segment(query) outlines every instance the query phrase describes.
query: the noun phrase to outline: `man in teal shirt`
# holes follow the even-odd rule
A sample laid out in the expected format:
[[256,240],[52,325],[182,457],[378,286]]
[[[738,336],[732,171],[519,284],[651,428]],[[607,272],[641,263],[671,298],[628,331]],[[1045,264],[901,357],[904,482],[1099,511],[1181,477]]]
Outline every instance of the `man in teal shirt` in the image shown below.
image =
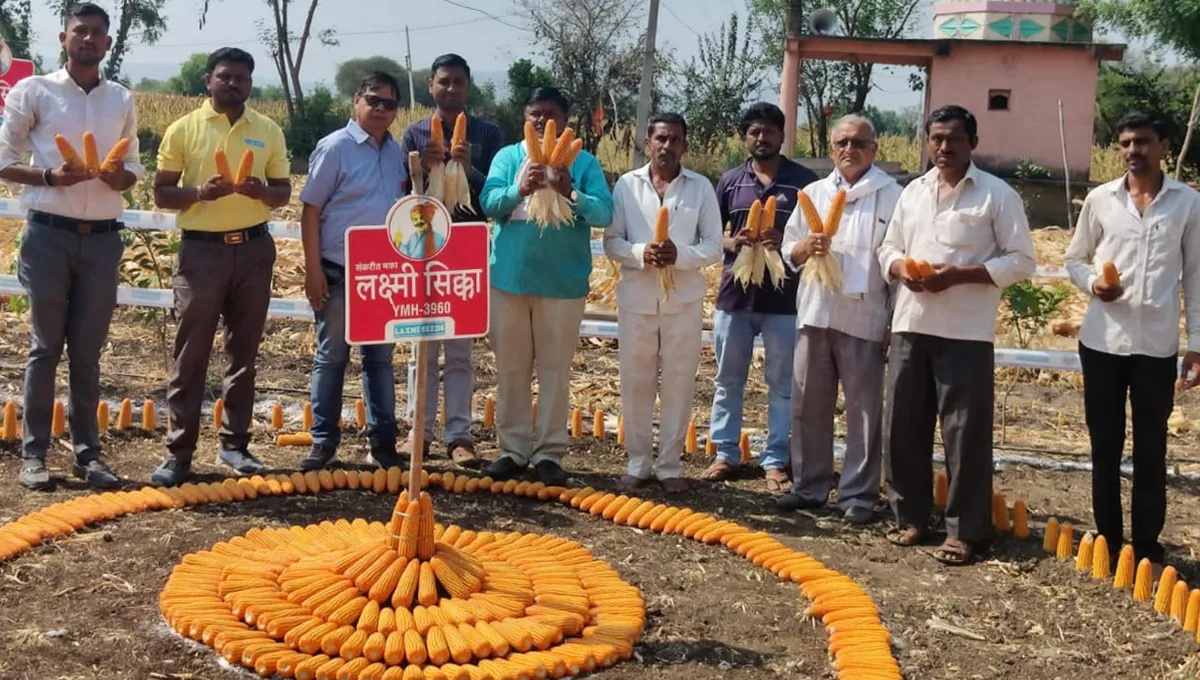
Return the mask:
[[[492,283],[490,337],[497,364],[498,391],[496,421],[500,456],[486,468],[486,474],[499,481],[515,477],[532,463],[538,479],[549,486],[563,485],[567,478],[560,464],[568,445],[569,389],[570,368],[585,308],[592,265],[590,229],[607,227],[612,215],[612,198],[598,160],[586,151],[580,153],[567,172],[552,173],[545,165],[530,164],[524,142],[503,148],[494,159],[480,197],[485,214],[496,222],[491,259]],[[528,198],[542,186],[549,186],[572,201],[575,221],[566,227],[540,227],[527,215]],[[531,94],[523,113],[541,136],[548,121],[553,120],[559,131],[565,130],[569,102],[556,88],[539,88]],[[537,421],[532,426],[532,380],[536,367],[539,389]]]

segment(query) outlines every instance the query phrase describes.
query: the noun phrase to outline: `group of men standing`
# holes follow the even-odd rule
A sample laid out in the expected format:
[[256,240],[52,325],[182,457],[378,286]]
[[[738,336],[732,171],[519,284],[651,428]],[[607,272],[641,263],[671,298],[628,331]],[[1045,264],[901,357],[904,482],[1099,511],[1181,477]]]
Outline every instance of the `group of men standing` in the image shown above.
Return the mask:
[[[757,337],[765,348],[768,435],[759,462],[782,511],[825,506],[834,487],[834,420],[839,387],[844,394],[847,445],[836,496],[847,522],[873,522],[882,469],[899,526],[887,538],[902,547],[923,543],[930,534],[934,432],[939,421],[950,481],[945,540],[933,555],[948,564],[969,564],[990,542],[992,488],[993,336],[1001,289],[1034,274],[1035,256],[1022,200],[1006,183],[973,165],[978,123],[968,110],[952,105],[933,112],[924,126],[934,167],[904,188],[874,164],[878,143],[870,120],[850,115],[833,125],[830,142],[834,170],[824,179],[782,155],[785,115],[770,103],[750,106],[738,128],[749,158],[716,185],[684,166],[688,123],[676,113],[653,116],[644,142],[650,162],[621,176],[611,194],[597,159],[584,151],[565,172],[534,163],[523,142],[505,146],[496,124],[468,115],[467,141],[447,149],[432,140],[431,125],[441,124],[445,140],[465,107],[472,77],[465,59],[450,53],[435,60],[428,83],[437,115],[409,126],[399,141],[389,133],[400,103],[398,82],[389,73],[367,73],[354,97],[353,120],[317,144],[301,198],[306,294],[316,314],[318,345],[312,374],[313,446],[301,469],[323,469],[337,456],[343,381],[351,350],[344,337],[344,232],[354,224],[381,224],[396,198],[408,191],[408,152],[419,152],[424,170],[453,159],[468,169],[472,209],[495,220],[491,259],[491,344],[497,358],[499,456],[485,467],[494,480],[531,473],[549,486],[566,483],[570,374],[592,270],[590,229],[604,226],[604,251],[622,270],[618,293],[620,387],[629,462],[622,486],[631,491],[658,480],[670,494],[687,490],[681,463],[700,359],[706,267],[725,260],[714,320],[717,367],[710,433],[718,455],[702,477],[727,480],[740,468],[743,397]],[[70,429],[77,475],[99,488],[120,483],[101,459],[96,418],[100,354],[115,304],[123,192],[142,177],[132,94],[100,76],[99,65],[110,45],[108,15],[87,2],[72,8],[60,38],[68,59],[62,70],[24,80],[10,92],[0,138],[0,179],[23,186],[29,222],[21,244],[19,275],[30,296],[32,341],[24,388],[23,486],[46,490],[55,370],[65,343],[70,360]],[[1079,343],[1094,461],[1093,487],[1096,523],[1114,551],[1122,544],[1119,480],[1126,392],[1133,402],[1134,456],[1133,544],[1140,556],[1163,559],[1158,539],[1165,516],[1165,432],[1175,389],[1180,280],[1189,313],[1183,388],[1200,383],[1200,317],[1189,312],[1200,300],[1200,194],[1161,174],[1168,143],[1160,121],[1133,113],[1118,126],[1127,175],[1090,193],[1066,259],[1072,280],[1092,298]],[[173,278],[178,326],[168,392],[167,456],[150,481],[171,486],[187,479],[197,446],[201,405],[214,334],[222,320],[227,364],[218,460],[244,475],[264,468],[248,449],[257,353],[265,324],[276,250],[266,222],[291,194],[285,139],[278,125],[247,106],[255,61],[242,50],[223,48],[209,56],[206,102],[167,129],[158,153],[154,190],[157,206],[176,211],[182,239]],[[470,434],[473,375],[470,340],[455,340],[433,348],[428,402],[444,387],[446,455],[459,465],[482,466]],[[402,464],[412,440],[397,446],[392,345],[360,347],[372,461],[383,467]],[[77,139],[87,130],[105,149],[129,138],[129,150],[96,173],[60,157],[54,135]],[[742,284],[731,271],[741,249],[777,250],[788,272],[780,284]],[[549,121],[564,130],[570,102],[555,88],[538,88],[525,103],[524,118],[541,134]],[[529,215],[529,198],[546,186],[572,202],[574,223],[545,230]],[[846,208],[835,237],[810,232],[799,204],[803,194],[825,215],[843,190]],[[254,152],[249,178],[233,184],[215,166],[217,148],[231,158]],[[837,257],[843,282],[836,290],[801,273],[816,258]],[[756,237],[746,228],[753,203],[775,204]],[[1120,284],[1100,277],[1100,259],[1116,262]],[[661,208],[669,215],[666,240],[654,233]],[[658,458],[654,458],[653,411],[660,404]],[[417,426],[434,440],[436,410]],[[537,373],[540,408],[532,414],[531,383]],[[931,272],[913,271],[913,260],[929,262]],[[409,404],[416,403],[410,361]],[[455,222],[479,218],[459,209]]]

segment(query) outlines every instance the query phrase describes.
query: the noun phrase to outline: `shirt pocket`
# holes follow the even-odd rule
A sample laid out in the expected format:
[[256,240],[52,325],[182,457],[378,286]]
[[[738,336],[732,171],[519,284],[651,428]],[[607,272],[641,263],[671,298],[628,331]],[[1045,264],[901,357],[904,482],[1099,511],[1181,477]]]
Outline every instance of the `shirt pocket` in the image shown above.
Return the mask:
[[1165,268],[1169,271],[1177,269],[1168,265],[1177,258],[1181,257],[1183,227],[1172,224],[1167,216],[1155,220],[1145,227],[1147,231],[1144,237],[1146,241],[1147,269],[1152,270]]
[[986,249],[988,243],[994,240],[991,215],[985,210],[950,210],[940,214],[934,219],[933,230],[936,242],[951,252],[966,254],[979,252]]
[[699,242],[700,236],[697,229],[699,213],[698,209],[681,205],[677,205],[670,210],[670,238],[678,245],[692,245]]

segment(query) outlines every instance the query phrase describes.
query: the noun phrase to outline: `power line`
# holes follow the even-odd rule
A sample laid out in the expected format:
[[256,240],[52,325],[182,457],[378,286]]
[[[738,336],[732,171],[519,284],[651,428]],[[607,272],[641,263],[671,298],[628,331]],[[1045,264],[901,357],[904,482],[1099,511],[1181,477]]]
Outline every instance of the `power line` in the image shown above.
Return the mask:
[[453,0],[442,0],[452,6],[482,14],[489,19],[510,27],[523,31],[528,29],[524,27],[507,22],[500,16],[492,14],[486,11],[464,3]]
[[691,32],[698,37],[701,35],[694,29],[675,12],[670,5],[664,2],[663,5],[667,11],[669,13],[686,28]]

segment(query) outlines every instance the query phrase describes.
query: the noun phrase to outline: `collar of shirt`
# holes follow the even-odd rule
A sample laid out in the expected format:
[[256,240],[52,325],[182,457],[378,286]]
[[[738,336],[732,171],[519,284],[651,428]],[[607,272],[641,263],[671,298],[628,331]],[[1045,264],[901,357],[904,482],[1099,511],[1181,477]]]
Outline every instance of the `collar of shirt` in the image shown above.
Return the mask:
[[[1106,190],[1113,195],[1135,216],[1141,219],[1143,214],[1138,210],[1128,189],[1128,172],[1120,178],[1102,185],[1101,189]],[[1169,199],[1170,192],[1190,187],[1185,184],[1174,179],[1164,173],[1164,180],[1161,189],[1155,196],[1150,205]]]
[[346,130],[353,140],[358,144],[368,143],[377,148],[381,148],[388,145],[392,138],[390,131],[385,131],[382,143],[376,143],[373,137],[367,132],[355,121],[355,120],[350,119],[346,126]]

